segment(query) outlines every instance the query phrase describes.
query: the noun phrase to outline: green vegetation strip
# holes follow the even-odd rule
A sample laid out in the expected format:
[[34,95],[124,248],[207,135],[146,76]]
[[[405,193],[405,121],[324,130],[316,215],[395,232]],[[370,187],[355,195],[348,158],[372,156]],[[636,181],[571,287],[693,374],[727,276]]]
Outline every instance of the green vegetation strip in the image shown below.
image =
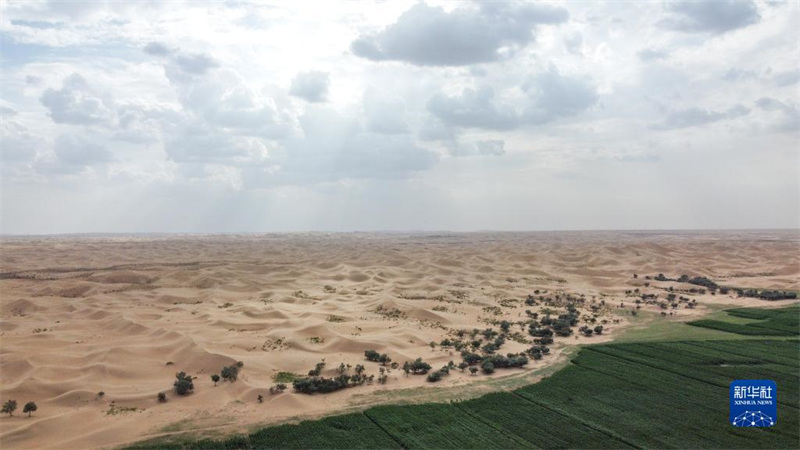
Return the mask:
[[[377,448],[381,449],[556,448],[800,448],[800,340],[753,339],[749,340],[685,341],[596,345],[584,348],[568,367],[541,382],[509,392],[489,394],[476,399],[454,403],[373,407],[363,412],[262,429],[247,436],[237,436],[221,441],[170,441],[165,439],[137,444],[130,449],[269,449],[273,448],[334,449]],[[773,428],[735,428],[728,424],[728,385],[733,379],[772,379],[778,384],[778,422]],[[785,313],[796,314],[797,307],[781,310],[744,309],[733,312],[780,325],[787,322]]]
[[754,319],[756,322],[740,323],[734,320],[713,320],[707,319],[690,322],[687,325],[706,328],[743,335],[758,336],[800,336],[800,307],[794,306],[786,308],[769,310],[754,308],[743,308],[727,310],[727,314],[736,318]]

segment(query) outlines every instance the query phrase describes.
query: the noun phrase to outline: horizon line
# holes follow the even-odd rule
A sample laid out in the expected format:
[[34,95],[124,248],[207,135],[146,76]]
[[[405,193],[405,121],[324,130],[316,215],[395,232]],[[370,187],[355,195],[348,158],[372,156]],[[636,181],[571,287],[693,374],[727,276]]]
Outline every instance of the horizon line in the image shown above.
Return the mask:
[[546,229],[512,230],[485,229],[471,230],[424,229],[416,230],[310,230],[278,231],[157,231],[113,232],[97,231],[85,232],[41,233],[8,233],[0,232],[0,238],[47,237],[89,237],[112,236],[209,236],[244,235],[264,235],[271,234],[275,235],[322,234],[433,234],[437,233],[458,234],[469,234],[492,233],[502,234],[525,233],[618,232],[744,232],[762,232],[777,231],[782,232],[791,231],[800,232],[800,228],[632,228],[628,229],[594,228],[576,229]]

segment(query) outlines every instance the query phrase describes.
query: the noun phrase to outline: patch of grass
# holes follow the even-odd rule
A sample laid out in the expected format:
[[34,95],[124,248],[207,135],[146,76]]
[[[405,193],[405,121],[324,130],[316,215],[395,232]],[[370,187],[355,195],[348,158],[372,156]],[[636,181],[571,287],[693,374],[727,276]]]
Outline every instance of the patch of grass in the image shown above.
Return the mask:
[[273,375],[272,379],[277,383],[290,383],[299,378],[304,378],[301,375],[289,372],[278,372],[277,374]]

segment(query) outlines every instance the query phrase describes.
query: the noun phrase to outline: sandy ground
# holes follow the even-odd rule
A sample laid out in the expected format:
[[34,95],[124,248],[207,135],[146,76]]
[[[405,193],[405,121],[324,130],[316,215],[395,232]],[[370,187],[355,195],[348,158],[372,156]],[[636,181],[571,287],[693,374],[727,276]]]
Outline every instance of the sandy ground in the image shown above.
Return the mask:
[[[332,377],[338,364],[366,364],[368,373],[378,374],[379,364],[364,361],[363,351],[372,348],[401,363],[420,356],[436,368],[460,357],[450,349],[429,347],[460,329],[486,328],[497,320],[525,321],[525,310],[539,311],[543,305],[527,306],[522,301],[535,290],[585,296],[584,315],[594,306],[598,323],[605,320],[607,333],[589,338],[556,338],[555,353],[578,344],[612,339],[626,324],[633,299],[624,293],[635,288],[665,296],[664,286],[693,287],[655,281],[645,288],[643,275],[703,275],[730,286],[800,290],[797,231],[761,232],[606,232],[429,234],[304,234],[268,235],[2,238],[0,401],[16,399],[20,406],[14,417],[0,417],[1,448],[105,448],[188,428],[225,430],[335,412],[366,402],[378,391],[433,385],[420,376],[404,377],[401,370],[392,370],[387,383],[353,388],[326,395],[268,394],[278,371],[304,374],[323,358],[327,364],[323,374]],[[700,303],[697,309],[675,309],[677,317],[702,315],[708,302],[756,306],[782,304],[728,296],[690,295]],[[178,398],[171,389],[175,372],[182,370],[197,376],[194,394]],[[209,375],[240,360],[244,364],[239,381],[214,387]],[[487,377],[456,372],[436,386],[471,383]],[[22,413],[22,404],[33,399],[40,408],[30,419]],[[539,369],[559,359],[555,354],[530,364],[527,371]],[[500,353],[522,351],[531,344],[509,341]],[[166,390],[169,401],[159,404],[155,395]],[[498,370],[497,378],[521,370]]]

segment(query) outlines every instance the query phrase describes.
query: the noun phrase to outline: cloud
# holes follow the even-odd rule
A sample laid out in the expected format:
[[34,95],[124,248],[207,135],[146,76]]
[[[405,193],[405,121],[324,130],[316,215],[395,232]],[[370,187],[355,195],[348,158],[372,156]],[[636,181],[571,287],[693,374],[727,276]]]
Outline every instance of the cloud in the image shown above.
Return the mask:
[[788,71],[777,73],[773,78],[775,84],[782,87],[785,86],[792,86],[796,84],[800,81],[800,69],[794,69]]
[[56,138],[52,148],[52,152],[39,159],[35,163],[35,168],[38,173],[49,175],[74,175],[96,166],[101,166],[114,161],[112,153],[106,147],[83,135],[73,134],[61,134]]
[[41,77],[36,76],[32,75],[26,75],[25,79],[25,83],[30,86],[36,86],[41,85],[42,81]]
[[294,96],[301,98],[311,103],[319,103],[327,101],[327,96],[330,83],[330,77],[328,73],[317,71],[298,73],[292,81],[289,93]]
[[764,97],[756,100],[756,106],[760,109],[767,112],[775,114],[770,119],[768,130],[783,133],[797,134],[800,130],[800,110],[796,105],[785,103],[776,99],[768,97]]
[[404,103],[401,99],[384,96],[374,89],[370,89],[365,92],[363,100],[364,117],[367,129],[372,132],[380,134],[400,134],[409,132],[409,128],[405,116],[406,112]]
[[583,36],[579,33],[573,33],[564,37],[563,40],[565,47],[569,53],[577,55],[581,55],[583,50]]
[[549,70],[529,77],[521,88],[531,97],[524,114],[525,122],[537,124],[548,122],[556,119],[575,115],[588,109],[597,102],[598,96],[596,89],[588,78],[563,75],[552,64]]
[[348,178],[373,178],[386,179],[405,178],[416,172],[430,168],[438,159],[436,153],[416,144],[407,133],[390,135],[370,132],[362,128],[357,116],[347,116],[327,108],[307,110],[299,120],[304,135],[286,140],[284,154],[276,157],[275,162],[281,167],[279,172],[264,179],[264,183],[293,184],[317,183]]
[[461,127],[490,129],[495,130],[506,130],[516,128],[520,122],[520,118],[518,114],[512,107],[501,102],[496,101],[494,89],[486,84],[477,89],[465,88],[459,96],[447,96],[443,94],[436,94],[430,98],[427,104],[428,110],[447,124]]
[[757,77],[757,73],[753,71],[735,68],[730,68],[721,79],[733,82],[741,80],[746,80],[753,79]]
[[704,33],[721,34],[757,23],[761,18],[755,3],[751,1],[731,0],[719,0],[717,1],[675,1],[667,3],[666,8],[670,15],[657,24],[663,28],[690,33]]
[[564,22],[569,18],[566,9],[539,4],[487,2],[475,7],[459,7],[449,13],[439,7],[432,7],[422,3],[415,5],[400,16],[397,22],[374,34],[361,36],[351,43],[351,50],[355,55],[374,61],[401,61],[420,66],[455,66],[496,61],[508,58],[534,40],[534,28],[540,24],[556,24]]
[[219,63],[212,57],[208,55],[200,53],[189,53],[185,54],[181,53],[176,55],[173,59],[173,61],[178,68],[185,74],[198,75],[203,75],[213,68],[219,67]]
[[9,114],[4,111],[7,109],[14,111],[13,109],[3,106],[2,122],[0,120],[0,142],[2,142],[2,159],[3,165],[14,163],[20,163],[29,162],[33,160],[37,154],[37,150],[43,150],[45,143],[40,137],[32,133],[30,129],[18,121],[11,119],[14,114]]
[[665,59],[669,56],[669,51],[661,49],[646,48],[639,51],[637,55],[642,62],[647,62]]
[[510,130],[525,125],[537,125],[578,114],[595,104],[598,98],[595,88],[587,78],[563,75],[552,65],[547,71],[528,77],[520,88],[527,96],[518,102],[498,99],[493,88],[487,85],[483,85],[477,89],[467,88],[458,96],[447,96],[443,94],[434,94],[427,103],[428,110],[448,125],[469,128],[476,128],[494,130]]
[[57,123],[85,125],[100,124],[109,124],[113,119],[113,106],[110,98],[97,93],[81,75],[74,73],[63,80],[61,89],[46,89],[40,99],[41,103],[48,108],[50,117]]
[[156,56],[166,56],[170,54],[172,50],[164,44],[159,42],[150,42],[142,49],[145,53]]
[[449,149],[451,155],[456,156],[501,156],[505,154],[505,141],[497,139],[499,140],[482,140],[465,144],[454,142]]
[[170,160],[180,163],[223,163],[232,165],[252,163],[264,160],[267,156],[267,148],[257,139],[232,135],[216,128],[207,126],[203,123],[198,121],[189,121],[180,125],[168,135],[164,143],[164,148]]
[[751,110],[740,104],[738,104],[722,112],[711,111],[697,107],[674,111],[668,114],[667,118],[660,124],[652,128],[666,130],[677,129],[701,126],[725,120],[733,119],[745,116],[749,114]]
[[285,137],[293,130],[293,118],[288,111],[281,110],[273,99],[253,90],[235,70],[221,67],[211,56],[198,54],[186,55],[173,52],[168,60],[164,62],[165,73],[185,110],[206,121],[209,126],[222,127],[224,132],[247,136],[253,136],[273,139]]

